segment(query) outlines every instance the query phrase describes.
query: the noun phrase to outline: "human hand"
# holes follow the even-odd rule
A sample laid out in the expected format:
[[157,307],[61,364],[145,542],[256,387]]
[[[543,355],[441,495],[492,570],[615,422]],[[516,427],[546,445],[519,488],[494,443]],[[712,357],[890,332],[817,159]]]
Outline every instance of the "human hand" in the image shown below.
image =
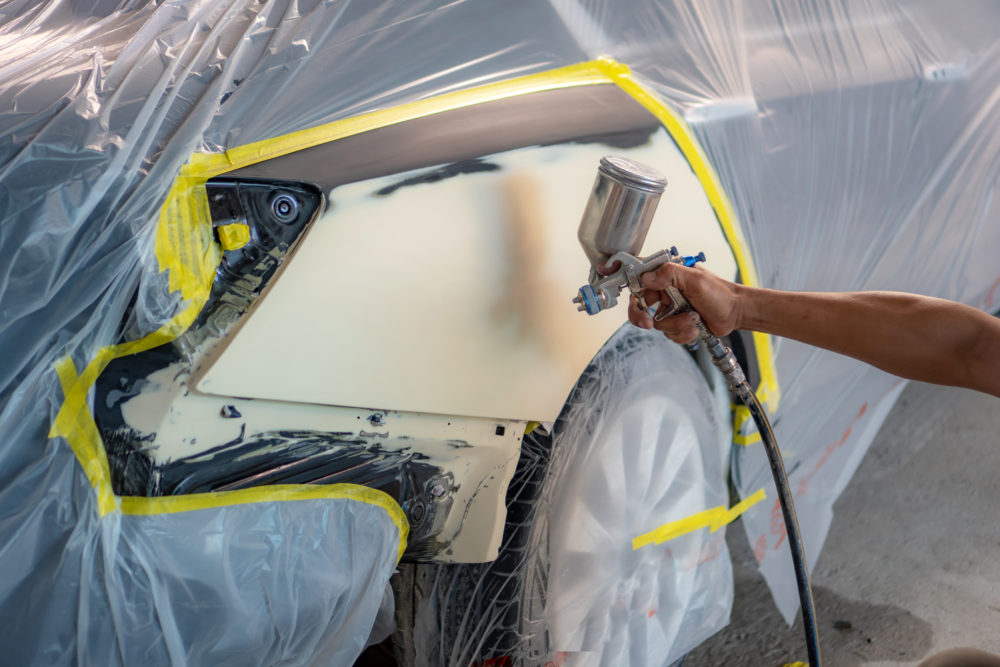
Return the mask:
[[629,321],[640,328],[660,330],[669,338],[675,342],[684,344],[694,342],[698,337],[697,323],[701,319],[712,333],[718,336],[726,335],[739,326],[740,316],[739,286],[699,267],[687,267],[674,263],[667,263],[641,277],[645,302],[649,304],[660,302],[662,308],[669,308],[672,302],[665,288],[672,286],[678,288],[695,312],[687,312],[667,317],[660,321],[655,321],[650,313],[642,311],[635,296],[631,297],[629,307]]

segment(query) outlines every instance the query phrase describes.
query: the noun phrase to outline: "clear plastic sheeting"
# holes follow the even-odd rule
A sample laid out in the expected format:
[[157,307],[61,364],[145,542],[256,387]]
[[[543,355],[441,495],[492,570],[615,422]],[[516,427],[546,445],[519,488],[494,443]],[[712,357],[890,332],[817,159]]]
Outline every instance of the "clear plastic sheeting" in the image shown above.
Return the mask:
[[627,333],[620,333],[596,362],[592,382],[584,382],[572,396],[552,441],[555,452],[539,508],[539,522],[533,539],[547,547],[548,575],[544,589],[530,591],[544,600],[542,619],[556,653],[578,654],[568,665],[634,665],[676,661],[728,621],[732,595],[731,567],[722,530],[697,529],[665,541],[636,547],[633,539],[656,529],[728,503],[725,468],[711,396],[699,369],[680,346],[663,347],[656,333],[629,342]]
[[[1000,169],[1000,115],[998,45],[987,27],[1000,19],[996,4],[968,3],[958,13],[938,2],[782,2],[725,16],[740,37],[726,53],[734,57],[733,78],[711,77],[728,88],[686,104],[695,131],[712,160],[741,219],[762,285],[782,289],[819,291],[898,290],[957,300],[995,313],[999,307],[1000,268],[995,259],[1000,233],[994,202]],[[772,423],[789,472],[810,565],[816,562],[833,517],[832,508],[899,393],[899,380],[855,361],[791,341],[775,341],[775,368],[782,394]],[[784,530],[773,502],[749,509],[744,521],[748,539],[786,619],[795,617],[797,604]],[[752,434],[749,446],[738,452],[741,496],[751,492],[770,475],[765,457]],[[753,100],[743,114],[733,114],[731,100]]]
[[[727,465],[713,398],[701,371],[687,352],[657,334],[623,327],[584,374],[550,434],[526,437],[524,457],[508,493],[510,520],[499,560],[486,566],[417,566],[406,576],[415,578],[419,593],[402,612],[401,626],[414,626],[413,648],[417,665],[465,665],[507,660],[512,664],[636,665],[672,663],[727,623],[733,595],[731,564],[725,546],[725,521],[691,521],[690,517],[715,509],[722,516],[728,499],[725,478]],[[635,539],[662,528],[676,532],[640,545]]]
[[242,505],[149,516],[112,513],[98,519],[90,486],[81,482],[78,466],[71,453],[53,445],[45,470],[26,475],[32,487],[16,505],[8,486],[0,498],[15,510],[4,518],[4,527],[20,526],[2,546],[5,574],[0,594],[6,622],[0,632],[5,662],[12,664],[216,664],[220,665],[349,664],[363,649],[377,615],[385,586],[398,558],[398,530],[381,507],[352,500],[304,500]]
[[[180,334],[203,304],[219,253],[210,229],[186,225],[185,209],[160,213],[171,192],[199,196],[183,168],[205,157],[322,124],[607,55],[618,61],[689,124],[732,205],[752,267],[742,280],[793,290],[891,289],[955,299],[994,312],[1000,305],[1000,227],[993,203],[1000,178],[1000,46],[994,37],[1000,6],[984,0],[953,5],[935,0],[777,0],[773,2],[654,1],[447,2],[201,1],[12,1],[0,6],[0,529],[0,609],[8,620],[0,634],[4,655],[24,663],[348,663],[369,637],[405,528],[397,507],[335,497],[279,501],[266,497],[144,513],[106,485],[106,460],[87,410],[94,381],[115,343],[166,340]],[[779,385],[765,397],[790,474],[810,562],[815,564],[830,524],[832,508],[899,390],[896,379],[827,352],[776,339],[772,366]],[[637,609],[619,618],[599,604],[618,597],[596,584],[585,593],[586,625],[549,619],[569,650],[612,645],[635,664],[664,664],[666,654],[643,654],[644,647],[670,645],[676,656],[724,618],[725,571],[673,590],[693,606],[685,620],[654,613],[650,633],[636,630]],[[743,525],[785,617],[794,615],[794,585],[770,486],[767,500],[749,508]],[[743,498],[768,485],[764,457],[749,425],[738,420],[734,479]],[[643,548],[630,555],[618,551],[620,580],[645,581]],[[575,553],[574,534],[551,556],[581,574],[599,569]],[[570,466],[582,480],[608,473],[596,442],[593,457]],[[722,476],[713,471],[701,493],[703,501],[723,495]],[[570,599],[580,582],[555,578],[553,600]],[[489,637],[491,625],[471,627],[467,639]],[[496,628],[521,627],[522,620],[502,617]],[[701,534],[679,538],[695,553]],[[545,620],[546,609],[534,609],[525,618]],[[583,507],[565,499],[570,515]],[[631,517],[653,511],[642,503]]]

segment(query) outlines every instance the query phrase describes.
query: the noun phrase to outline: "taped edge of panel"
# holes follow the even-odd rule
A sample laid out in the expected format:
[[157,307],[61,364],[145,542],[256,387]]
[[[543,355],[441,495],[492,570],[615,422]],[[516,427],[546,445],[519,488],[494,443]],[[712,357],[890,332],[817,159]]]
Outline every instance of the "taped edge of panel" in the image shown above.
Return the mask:
[[[48,436],[66,438],[96,493],[101,516],[117,509],[124,513],[148,515],[239,504],[303,498],[351,498],[384,507],[401,532],[400,555],[405,548],[408,524],[399,503],[386,494],[370,489],[364,495],[333,486],[291,485],[176,497],[117,498],[112,491],[107,457],[86,397],[102,371],[114,359],[146,350],[173,340],[190,327],[207,301],[222,252],[214,238],[205,185],[210,178],[236,169],[352,135],[457,108],[544,90],[612,83],[621,88],[657,117],[677,144],[704,189],[732,251],[744,284],[758,285],[757,274],[729,202],[717,177],[686,122],[633,77],[628,67],[608,57],[447,94],[362,115],[233,148],[221,153],[195,153],[181,168],[160,211],[155,240],[155,252],[161,273],[166,271],[170,291],[179,293],[186,303],[177,315],[155,332],[135,341],[103,347],[79,375],[70,357],[58,361],[55,368],[65,396]],[[772,412],[776,408],[780,394],[774,369],[770,337],[754,332],[754,340],[762,381],[757,393]]]
[[87,393],[104,367],[113,359],[128,353],[116,354],[115,348],[132,346],[109,346],[102,349],[97,358],[89,364],[82,374],[78,375],[72,360],[67,356],[56,363],[56,370],[66,398],[49,433],[49,437],[63,436],[69,443],[96,493],[99,515],[103,516],[116,510],[133,515],[159,515],[252,503],[327,499],[343,499],[361,502],[383,508],[400,532],[397,561],[405,551],[409,526],[407,518],[399,504],[388,494],[373,488],[352,484],[314,485],[302,484],[270,485],[230,491],[154,497],[115,496],[111,484],[110,468],[96,424],[86,404]]

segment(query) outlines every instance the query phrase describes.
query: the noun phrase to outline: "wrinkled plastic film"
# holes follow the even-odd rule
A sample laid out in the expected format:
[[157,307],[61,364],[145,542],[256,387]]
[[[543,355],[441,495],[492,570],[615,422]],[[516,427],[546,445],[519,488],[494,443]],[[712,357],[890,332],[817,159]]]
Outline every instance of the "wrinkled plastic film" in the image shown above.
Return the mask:
[[[320,500],[234,505],[209,501],[201,509],[145,516],[122,515],[106,483],[106,464],[85,405],[91,383],[114,351],[108,347],[141,278],[131,337],[138,341],[160,329],[166,337],[185,327],[184,312],[197,313],[200,286],[213,271],[213,242],[204,243],[204,229],[158,225],[158,209],[180,166],[196,145],[212,106],[177,96],[179,87],[213,95],[181,62],[157,69],[162,53],[198,30],[206,8],[194,7],[191,15],[149,7],[99,18],[56,11],[44,18],[29,14],[10,24],[8,50],[32,42],[37,49],[5,67],[3,94],[17,113],[5,117],[3,191],[5,289],[3,423],[5,432],[3,501],[16,523],[16,539],[5,540],[4,561],[12,577],[0,600],[15,622],[2,634],[5,650],[14,660],[112,664],[140,662],[307,663],[319,658],[347,665],[365,647],[405,532],[384,506],[330,493]],[[170,235],[175,262],[153,259],[156,230]],[[58,439],[45,441],[50,432],[73,442],[74,452]],[[81,20],[46,28],[45,21]],[[121,125],[110,130],[109,117]]]
[[[217,153],[434,96],[611,55],[686,120],[728,196],[762,286],[801,290],[897,289],[956,299],[994,312],[1000,304],[1000,277],[994,251],[1000,241],[992,203],[998,171],[996,10],[984,2],[956,12],[939,2],[781,2],[763,6],[673,3],[575,3],[555,1],[498,11],[475,2],[361,4],[210,2],[164,3],[14,3],[0,11],[0,487],[5,536],[0,558],[9,578],[0,590],[0,604],[17,623],[0,637],[23,661],[209,659],[230,649],[195,633],[196,611],[183,581],[204,583],[202,598],[253,610],[262,599],[238,597],[197,553],[223,553],[234,570],[258,564],[264,547],[215,548],[249,539],[263,514],[276,519],[260,537],[288,547],[283,587],[262,575],[268,595],[290,595],[281,610],[324,609],[316,626],[281,625],[302,642],[293,649],[257,635],[260,661],[281,655],[302,663],[367,640],[398,548],[399,528],[382,509],[336,500],[233,506],[160,517],[124,515],[112,497],[96,495],[77,453],[61,438],[47,438],[66,401],[56,364],[68,358],[79,375],[116,341],[127,310],[124,341],[136,341],[170,324],[199,298],[180,289],[178,272],[163,272],[161,210],[194,152]],[[781,395],[774,428],[789,465],[810,562],[815,562],[832,518],[832,508],[900,388],[896,379],[829,353],[777,339],[773,355]],[[794,605],[794,587],[769,499],[746,510],[747,536],[786,616]],[[306,537],[367,585],[332,595],[337,585],[287,546]],[[760,446],[751,444],[737,455],[739,491],[746,498],[767,482]],[[217,250],[203,228],[170,240],[188,245],[203,280]],[[242,626],[261,627],[236,613],[220,613],[212,635],[228,638]],[[382,526],[349,547],[333,538],[361,525]],[[133,634],[154,652],[136,656]],[[353,617],[333,612],[348,607],[365,611]],[[151,617],[161,625],[132,631]],[[94,400],[85,386],[81,407]]]
[[[583,665],[671,664],[726,623],[732,598],[731,564],[724,546],[724,525],[744,508],[726,517],[725,461],[718,441],[717,414],[699,369],[685,351],[657,335],[625,328],[618,333],[588,369],[556,424],[551,438],[525,440],[522,465],[507,494],[511,521],[499,559],[489,566],[415,566],[417,580],[426,591],[413,608],[416,664],[460,665],[507,658],[515,664],[540,664],[552,659]],[[636,548],[632,539],[661,527],[675,531]]]
[[[996,80],[994,45],[976,23],[986,17],[973,13],[952,16],[933,3],[909,4],[904,11],[885,3],[862,10],[852,4],[825,6],[797,3],[786,6],[785,25],[807,28],[788,32],[788,42],[750,50],[743,96],[754,100],[756,108],[728,118],[723,100],[697,111],[706,119],[692,125],[721,176],[745,226],[763,285],[785,289],[846,291],[868,289],[909,291],[952,299],[995,311],[996,264],[979,244],[996,248],[997,232],[989,202],[996,183],[996,100],[991,82]],[[828,352],[781,340],[776,343],[776,366],[783,398],[774,420],[777,438],[786,456],[810,563],[815,563],[832,519],[832,504],[843,490],[902,387],[897,378]],[[772,507],[751,508],[744,522],[750,543],[789,623],[795,614],[795,591],[781,525]],[[741,464],[741,494],[749,493],[767,472],[763,453],[751,446]],[[768,13],[746,12],[746,25],[762,29],[776,19]],[[825,24],[839,40],[816,39]],[[800,86],[807,82],[813,93],[802,95]],[[809,134],[811,141],[788,140]],[[717,104],[718,120],[710,117]]]

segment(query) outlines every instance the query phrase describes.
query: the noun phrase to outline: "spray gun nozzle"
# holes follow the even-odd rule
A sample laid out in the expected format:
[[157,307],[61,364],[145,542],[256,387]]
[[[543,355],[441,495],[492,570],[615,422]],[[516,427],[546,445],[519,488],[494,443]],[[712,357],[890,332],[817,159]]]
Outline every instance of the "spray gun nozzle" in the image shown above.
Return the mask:
[[591,315],[595,315],[603,309],[597,294],[592,285],[588,284],[580,288],[578,295],[572,299],[577,306],[577,311],[585,311]]

